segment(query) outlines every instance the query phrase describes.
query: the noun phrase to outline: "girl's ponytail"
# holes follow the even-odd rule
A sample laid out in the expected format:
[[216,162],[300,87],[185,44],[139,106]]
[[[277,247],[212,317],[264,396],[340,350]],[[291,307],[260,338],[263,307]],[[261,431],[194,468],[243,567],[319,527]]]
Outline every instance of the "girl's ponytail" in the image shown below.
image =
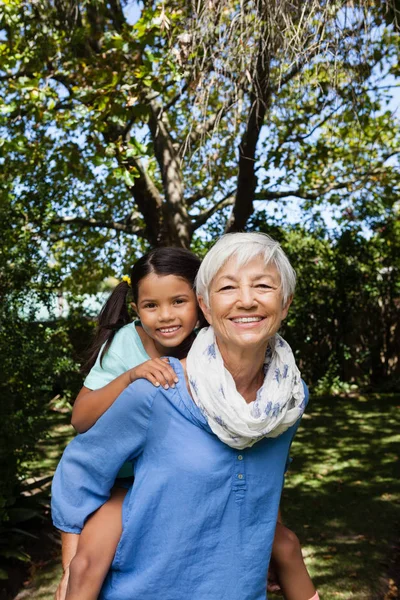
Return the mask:
[[100,365],[104,356],[111,344],[116,332],[131,321],[127,305],[127,297],[130,292],[130,287],[127,281],[124,280],[116,286],[105,304],[102,308],[97,320],[97,325],[93,341],[89,348],[87,353],[88,357],[82,369],[85,372],[89,372],[94,365],[101,349],[104,343],[106,343],[101,353],[100,360]]

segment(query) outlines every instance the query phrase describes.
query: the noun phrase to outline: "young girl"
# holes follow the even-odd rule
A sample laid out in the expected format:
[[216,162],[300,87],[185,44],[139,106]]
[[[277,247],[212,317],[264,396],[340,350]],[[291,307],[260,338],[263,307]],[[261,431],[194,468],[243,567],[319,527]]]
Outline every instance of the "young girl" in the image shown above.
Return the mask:
[[[155,385],[174,386],[177,381],[176,374],[163,356],[185,357],[194,338],[193,328],[206,323],[199,311],[193,287],[200,260],[189,251],[177,248],[158,248],[139,259],[132,270],[131,276],[117,286],[100,313],[97,331],[86,368],[91,369],[75,402],[71,423],[80,434],[92,426],[130,383],[140,378],[146,378]],[[122,530],[122,504],[128,487],[133,483],[132,465],[128,464],[121,469],[110,498],[86,523],[81,535],[62,533],[62,559],[64,574],[56,594],[56,600],[96,600],[113,558]],[[278,522],[273,552],[274,568],[287,600],[308,600],[316,593],[304,565],[299,542],[292,532]],[[130,322],[127,304],[129,298],[141,324]]]

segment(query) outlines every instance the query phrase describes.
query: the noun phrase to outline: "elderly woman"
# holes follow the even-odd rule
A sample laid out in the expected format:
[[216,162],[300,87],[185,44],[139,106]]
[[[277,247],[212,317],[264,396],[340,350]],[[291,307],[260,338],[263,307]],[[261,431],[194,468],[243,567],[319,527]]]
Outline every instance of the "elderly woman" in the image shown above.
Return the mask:
[[286,317],[295,288],[295,274],[280,245],[264,234],[228,234],[220,239],[206,256],[199,270],[196,285],[199,303],[210,325],[199,333],[185,362],[169,359],[180,379],[175,388],[154,387],[146,380],[138,380],[127,389],[89,431],[79,436],[67,447],[54,477],[52,505],[54,525],[62,531],[79,533],[88,517],[107,500],[121,465],[128,460],[134,464],[135,483],[126,496],[123,508],[123,534],[99,598],[106,600],[265,600],[266,578],[289,448],[306,404],[307,393],[289,346],[277,333],[282,320]]

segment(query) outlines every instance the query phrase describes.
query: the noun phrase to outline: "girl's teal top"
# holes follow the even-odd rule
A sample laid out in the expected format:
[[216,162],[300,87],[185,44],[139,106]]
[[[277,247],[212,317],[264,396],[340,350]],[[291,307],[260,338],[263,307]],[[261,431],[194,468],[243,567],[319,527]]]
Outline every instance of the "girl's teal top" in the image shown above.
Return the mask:
[[[137,331],[135,323],[130,323],[122,328],[116,333],[108,350],[104,355],[100,365],[100,357],[105,344],[103,346],[98,356],[95,364],[84,381],[84,386],[92,390],[100,389],[128,370],[137,366],[150,359],[144,348],[142,341]],[[125,463],[120,470],[118,474],[118,478],[133,477],[132,463]]]

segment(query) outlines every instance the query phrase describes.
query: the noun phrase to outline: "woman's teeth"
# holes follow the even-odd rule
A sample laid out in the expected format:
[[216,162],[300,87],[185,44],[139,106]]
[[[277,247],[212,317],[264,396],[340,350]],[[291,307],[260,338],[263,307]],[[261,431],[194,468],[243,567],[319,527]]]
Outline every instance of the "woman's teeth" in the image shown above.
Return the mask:
[[233,322],[238,323],[244,323],[257,322],[262,320],[262,317],[242,317],[240,318],[236,318],[232,319]]

